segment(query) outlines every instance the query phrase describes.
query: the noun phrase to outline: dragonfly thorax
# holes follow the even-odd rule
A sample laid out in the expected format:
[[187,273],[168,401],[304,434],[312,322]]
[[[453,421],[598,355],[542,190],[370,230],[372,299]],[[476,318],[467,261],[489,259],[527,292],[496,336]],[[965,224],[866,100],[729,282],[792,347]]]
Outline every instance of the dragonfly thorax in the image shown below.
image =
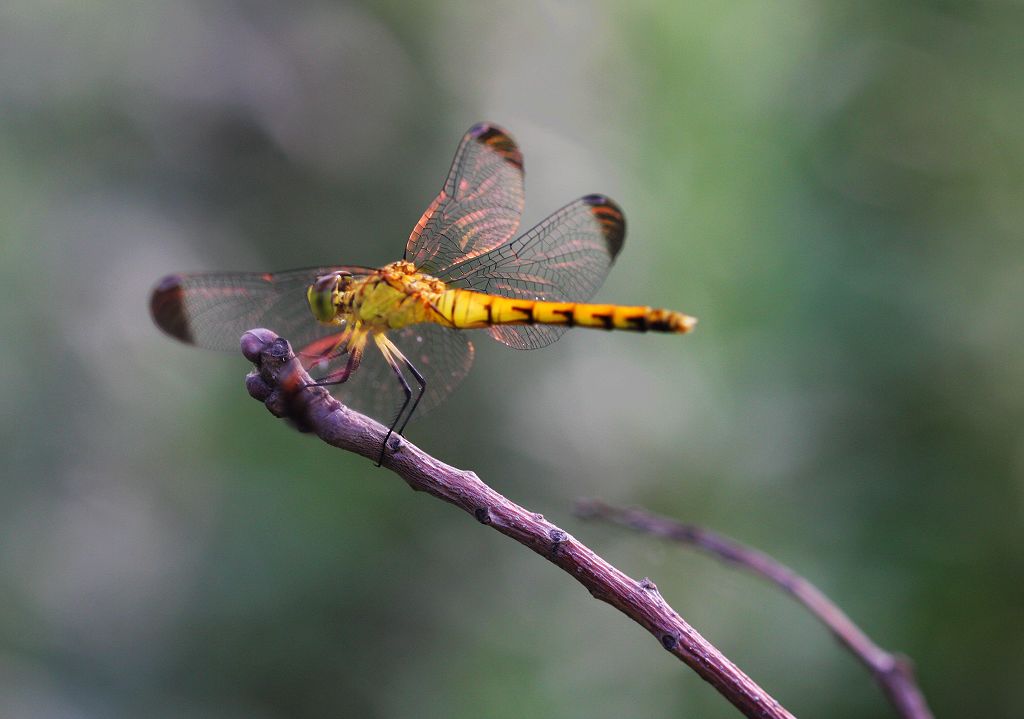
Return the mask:
[[436,278],[417,271],[413,264],[405,260],[387,264],[372,275],[354,283],[350,292],[340,296],[337,311],[339,317],[351,318],[371,332],[380,332],[399,328],[428,320],[431,315],[430,307],[447,288],[444,282]]
[[381,276],[392,286],[405,289],[407,293],[439,293],[444,291],[448,288],[444,282],[432,276],[419,271],[410,261],[400,260],[384,266],[380,271]]

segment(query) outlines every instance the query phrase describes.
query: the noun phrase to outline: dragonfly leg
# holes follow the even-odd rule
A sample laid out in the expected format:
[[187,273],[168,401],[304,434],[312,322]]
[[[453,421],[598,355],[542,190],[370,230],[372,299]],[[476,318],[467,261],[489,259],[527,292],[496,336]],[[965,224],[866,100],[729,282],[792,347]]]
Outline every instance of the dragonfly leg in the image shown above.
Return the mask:
[[352,345],[351,339],[354,331],[350,325],[339,335],[318,340],[296,353],[304,367],[310,372],[319,367],[325,367],[332,361],[349,353]]
[[341,356],[344,352],[348,352],[348,359],[343,367],[328,374],[305,386],[326,386],[344,383],[352,373],[356,371],[360,365],[365,344],[365,338],[360,341],[355,342],[346,347],[344,351],[340,351],[336,350],[331,353],[332,357]]
[[382,444],[377,466],[381,465],[389,440],[407,408],[412,400],[412,390],[402,371],[399,361],[405,358],[395,345],[382,334],[376,334],[374,339],[386,361],[393,371],[402,387],[405,399],[394,420],[390,426]]
[[399,435],[403,434],[406,427],[424,395],[426,388],[426,379],[411,362],[403,355],[399,354],[400,359],[410,371],[413,375],[419,386],[419,391],[401,426],[397,431]]

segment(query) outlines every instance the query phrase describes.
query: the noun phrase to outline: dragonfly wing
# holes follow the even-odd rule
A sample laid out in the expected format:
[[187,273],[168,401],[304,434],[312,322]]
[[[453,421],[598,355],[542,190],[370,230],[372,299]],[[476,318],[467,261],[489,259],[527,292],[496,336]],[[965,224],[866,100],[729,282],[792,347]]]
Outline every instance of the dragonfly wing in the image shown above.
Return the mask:
[[524,205],[523,170],[522,155],[513,139],[501,128],[493,124],[481,123],[472,127],[463,138],[457,150],[443,188],[425,212],[413,230],[407,244],[405,258],[422,271],[432,274],[469,256],[480,254],[510,240],[517,231]]
[[[588,300],[603,282],[624,241],[625,221],[622,211],[613,201],[602,195],[588,195],[564,207],[518,238],[482,254],[463,260],[439,273],[439,278],[453,285],[491,294],[533,300],[582,302]],[[560,337],[566,327],[538,325],[505,325],[493,327],[489,330],[494,338],[513,348],[532,349],[546,346]]]
[[545,325],[505,325],[490,328],[489,332],[492,337],[502,343],[514,349],[526,350],[542,348],[551,344],[556,341],[566,332],[567,328],[563,326]]
[[157,325],[167,333],[187,343],[211,349],[238,350],[240,336],[248,329],[265,327],[286,338],[298,349],[326,336],[339,333],[339,327],[321,325],[311,314],[306,297],[307,286],[318,276],[342,268],[320,267],[273,273],[206,273],[171,275],[161,280],[152,293],[150,305],[152,316]]
[[[464,379],[473,361],[474,347],[464,332],[429,323],[413,325],[387,332],[387,336],[422,374],[426,381],[426,390],[414,416],[419,416],[440,404]],[[360,366],[348,381],[330,388],[340,401],[356,410],[385,422],[392,422],[404,401],[401,385],[374,342],[369,341]],[[406,372],[406,377],[415,394],[417,388],[413,377]]]

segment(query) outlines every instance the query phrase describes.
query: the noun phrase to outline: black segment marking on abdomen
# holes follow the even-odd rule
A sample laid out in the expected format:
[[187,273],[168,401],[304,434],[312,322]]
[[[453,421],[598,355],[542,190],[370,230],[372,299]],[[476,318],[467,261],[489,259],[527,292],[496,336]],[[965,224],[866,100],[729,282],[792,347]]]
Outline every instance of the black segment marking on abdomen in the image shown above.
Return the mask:
[[592,313],[592,317],[601,320],[606,330],[611,330],[614,326],[613,317],[611,313]]
[[646,332],[648,328],[646,314],[640,314],[632,316],[626,318],[626,322],[634,326],[639,332]]
[[524,307],[517,306],[513,305],[511,310],[520,312],[526,315],[527,318],[526,321],[529,325],[535,323],[534,310],[533,305],[528,305]]
[[551,311],[553,315],[561,316],[566,319],[566,326],[571,327],[575,324],[575,311],[572,309],[555,309]]

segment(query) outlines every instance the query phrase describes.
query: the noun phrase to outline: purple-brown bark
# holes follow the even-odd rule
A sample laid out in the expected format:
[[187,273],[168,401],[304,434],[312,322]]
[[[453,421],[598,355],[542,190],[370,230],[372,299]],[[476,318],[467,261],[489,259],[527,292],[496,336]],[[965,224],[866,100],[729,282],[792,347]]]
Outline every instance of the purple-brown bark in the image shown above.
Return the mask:
[[[381,464],[399,475],[413,490],[424,491],[467,512],[477,520],[520,543],[565,571],[598,599],[609,604],[649,631],[667,651],[676,656],[717,690],[747,717],[779,719],[793,716],[695,630],[662,597],[651,580],[636,581],[615,568],[575,538],[538,514],[522,508],[487,485],[473,472],[456,469],[427,454],[403,438],[393,435]],[[314,432],[326,443],[376,461],[387,430],[380,423],[344,407],[323,388],[305,386],[313,381],[297,361],[288,342],[266,329],[248,331],[241,340],[243,354],[258,367],[245,380],[250,395],[263,402],[275,416],[291,419],[301,430]]]
[[872,674],[900,716],[906,719],[932,719],[932,714],[914,676],[912,664],[906,656],[890,654],[876,644],[833,602],[815,586],[789,568],[766,554],[704,528],[683,523],[642,510],[617,508],[596,500],[583,500],[577,503],[576,512],[580,517],[602,519],[646,533],[700,549],[728,563],[744,569],[773,583],[798,601],[823,623],[843,646],[849,650]]

